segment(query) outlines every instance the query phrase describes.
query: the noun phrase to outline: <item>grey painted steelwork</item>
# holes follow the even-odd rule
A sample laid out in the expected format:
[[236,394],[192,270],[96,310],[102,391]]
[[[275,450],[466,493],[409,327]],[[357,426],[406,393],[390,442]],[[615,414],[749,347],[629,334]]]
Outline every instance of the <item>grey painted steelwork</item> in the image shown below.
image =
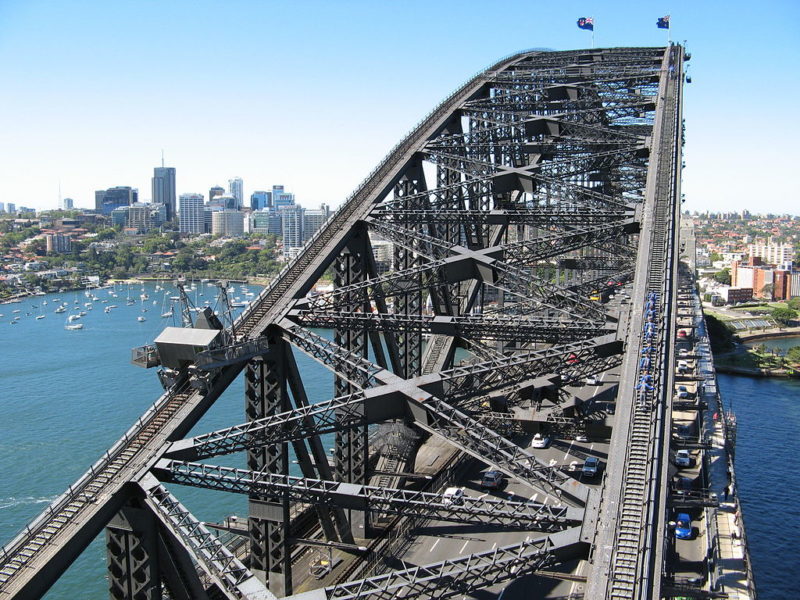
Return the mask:
[[[535,423],[566,432],[585,426],[591,398],[577,398],[565,390],[589,376],[635,361],[641,348],[627,333],[627,324],[640,324],[647,293],[659,289],[663,332],[670,328],[672,220],[677,209],[682,49],[673,47],[596,49],[565,52],[528,51],[503,59],[462,86],[425,118],[387,157],[248,308],[220,334],[202,334],[207,350],[177,357],[148,345],[136,363],[174,368],[161,375],[166,391],[109,452],[0,552],[0,598],[40,597],[102,528],[108,525],[110,580],[116,597],[155,596],[159,579],[174,597],[273,598],[310,585],[295,564],[299,539],[343,552],[343,564],[307,598],[448,597],[484,590],[498,593],[503,582],[589,555],[608,572],[588,578],[595,596],[644,597],[657,591],[658,557],[649,551],[664,525],[659,520],[659,425],[641,430],[631,388],[623,381],[614,437],[620,439],[601,487],[589,485],[529,447],[521,423]],[[398,537],[439,519],[463,528],[500,527],[503,544],[476,548],[465,556],[405,570],[347,550],[382,544],[402,552]],[[244,563],[159,483],[156,479],[247,494],[250,499]],[[621,594],[621,555],[602,557],[603,536],[615,535],[605,517],[619,500],[639,505],[641,532],[631,593]],[[243,370],[245,374],[245,415],[237,426],[184,439],[208,408]],[[441,495],[478,463],[504,473],[521,500],[466,497],[458,504]],[[299,349],[332,371],[334,398],[311,406],[293,353]],[[440,474],[428,477],[413,457],[427,448],[426,433],[453,449]],[[632,318],[610,310],[596,298],[635,274]],[[401,426],[415,432],[401,453],[370,437],[373,426]],[[620,474],[640,460],[654,462],[637,499]],[[183,462],[240,452],[247,471]],[[309,295],[322,273],[334,270],[334,291]],[[389,267],[376,257],[378,238],[392,244]],[[663,376],[646,406],[658,406],[670,379]],[[320,436],[336,436],[331,464]],[[289,478],[290,448],[303,476]],[[309,327],[331,327],[333,340],[309,331]],[[518,414],[540,409],[538,421]],[[663,270],[642,267],[660,259]]]

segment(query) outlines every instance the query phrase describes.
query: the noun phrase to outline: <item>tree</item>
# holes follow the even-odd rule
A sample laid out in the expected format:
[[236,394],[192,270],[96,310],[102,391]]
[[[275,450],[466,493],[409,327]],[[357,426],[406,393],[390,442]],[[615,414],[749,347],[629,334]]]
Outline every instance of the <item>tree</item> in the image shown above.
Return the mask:
[[800,297],[795,297],[788,300],[788,308],[789,308],[793,310],[800,311]]
[[780,325],[784,326],[788,325],[789,321],[794,319],[798,316],[798,312],[789,308],[778,307],[773,310],[771,315],[774,320]]
[[710,254],[709,259],[711,263],[722,260],[723,257],[718,253],[715,252]]
[[724,285],[730,285],[731,281],[730,273],[728,268],[725,268],[714,274],[714,279],[718,282]]
[[793,364],[800,364],[800,346],[795,346],[788,349],[786,357],[789,362]]

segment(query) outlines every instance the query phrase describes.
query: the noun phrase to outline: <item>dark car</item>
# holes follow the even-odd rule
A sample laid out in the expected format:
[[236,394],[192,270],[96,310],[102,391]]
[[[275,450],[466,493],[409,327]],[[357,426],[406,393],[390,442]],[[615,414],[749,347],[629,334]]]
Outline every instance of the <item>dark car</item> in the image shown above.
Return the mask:
[[597,474],[599,469],[600,463],[599,459],[595,457],[588,457],[585,461],[582,470],[582,474],[587,477],[593,477]]
[[505,477],[502,472],[495,470],[490,470],[485,473],[481,479],[480,486],[487,489],[500,489],[505,482]]

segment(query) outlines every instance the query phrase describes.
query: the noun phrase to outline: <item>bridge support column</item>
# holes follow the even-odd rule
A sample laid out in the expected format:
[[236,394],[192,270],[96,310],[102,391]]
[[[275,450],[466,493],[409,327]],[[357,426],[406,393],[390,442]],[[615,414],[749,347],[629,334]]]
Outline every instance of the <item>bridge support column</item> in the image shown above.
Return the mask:
[[[250,568],[278,597],[292,594],[289,502],[287,498],[252,496],[249,509],[248,528],[250,539]],[[277,343],[275,349],[267,355],[252,360],[245,369],[245,409],[248,422],[290,409],[286,386],[286,370],[283,343]],[[270,444],[248,451],[248,469],[276,474],[288,475],[288,443]],[[262,510],[267,505],[270,510]]]
[[112,600],[158,600],[162,599],[160,575],[158,560],[158,532],[154,516],[146,509],[128,505],[119,511],[106,528],[106,538],[109,596]]
[[[336,480],[345,482],[359,484],[367,484],[368,451],[369,451],[367,425],[359,426],[336,432],[335,438],[334,465]],[[340,287],[363,282],[366,278],[367,261],[364,254],[368,247],[366,233],[363,229],[335,260],[334,287]],[[334,329],[334,342],[358,356],[366,357],[368,353],[368,337],[365,329]],[[356,538],[368,537],[368,525],[365,511],[350,510],[348,516],[352,535]],[[352,311],[371,312],[371,306],[366,296],[353,293],[346,301],[347,310]],[[348,395],[360,388],[342,377],[336,376],[334,382],[334,391],[336,396]]]

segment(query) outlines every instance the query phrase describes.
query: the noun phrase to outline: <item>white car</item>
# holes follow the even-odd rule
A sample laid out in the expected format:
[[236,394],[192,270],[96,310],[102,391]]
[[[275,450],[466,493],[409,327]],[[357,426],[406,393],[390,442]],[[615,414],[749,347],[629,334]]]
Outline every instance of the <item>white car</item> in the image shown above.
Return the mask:
[[448,487],[443,494],[443,503],[447,505],[458,505],[463,503],[464,491],[464,487]]
[[594,386],[599,384],[599,381],[597,377],[593,376],[588,376],[585,380],[586,385],[590,385]]
[[588,443],[589,441],[588,435],[584,434],[579,434],[575,436],[575,441],[584,443]]
[[543,449],[548,447],[551,441],[549,435],[544,435],[540,433],[536,433],[533,438],[531,442],[531,447],[534,448]]

